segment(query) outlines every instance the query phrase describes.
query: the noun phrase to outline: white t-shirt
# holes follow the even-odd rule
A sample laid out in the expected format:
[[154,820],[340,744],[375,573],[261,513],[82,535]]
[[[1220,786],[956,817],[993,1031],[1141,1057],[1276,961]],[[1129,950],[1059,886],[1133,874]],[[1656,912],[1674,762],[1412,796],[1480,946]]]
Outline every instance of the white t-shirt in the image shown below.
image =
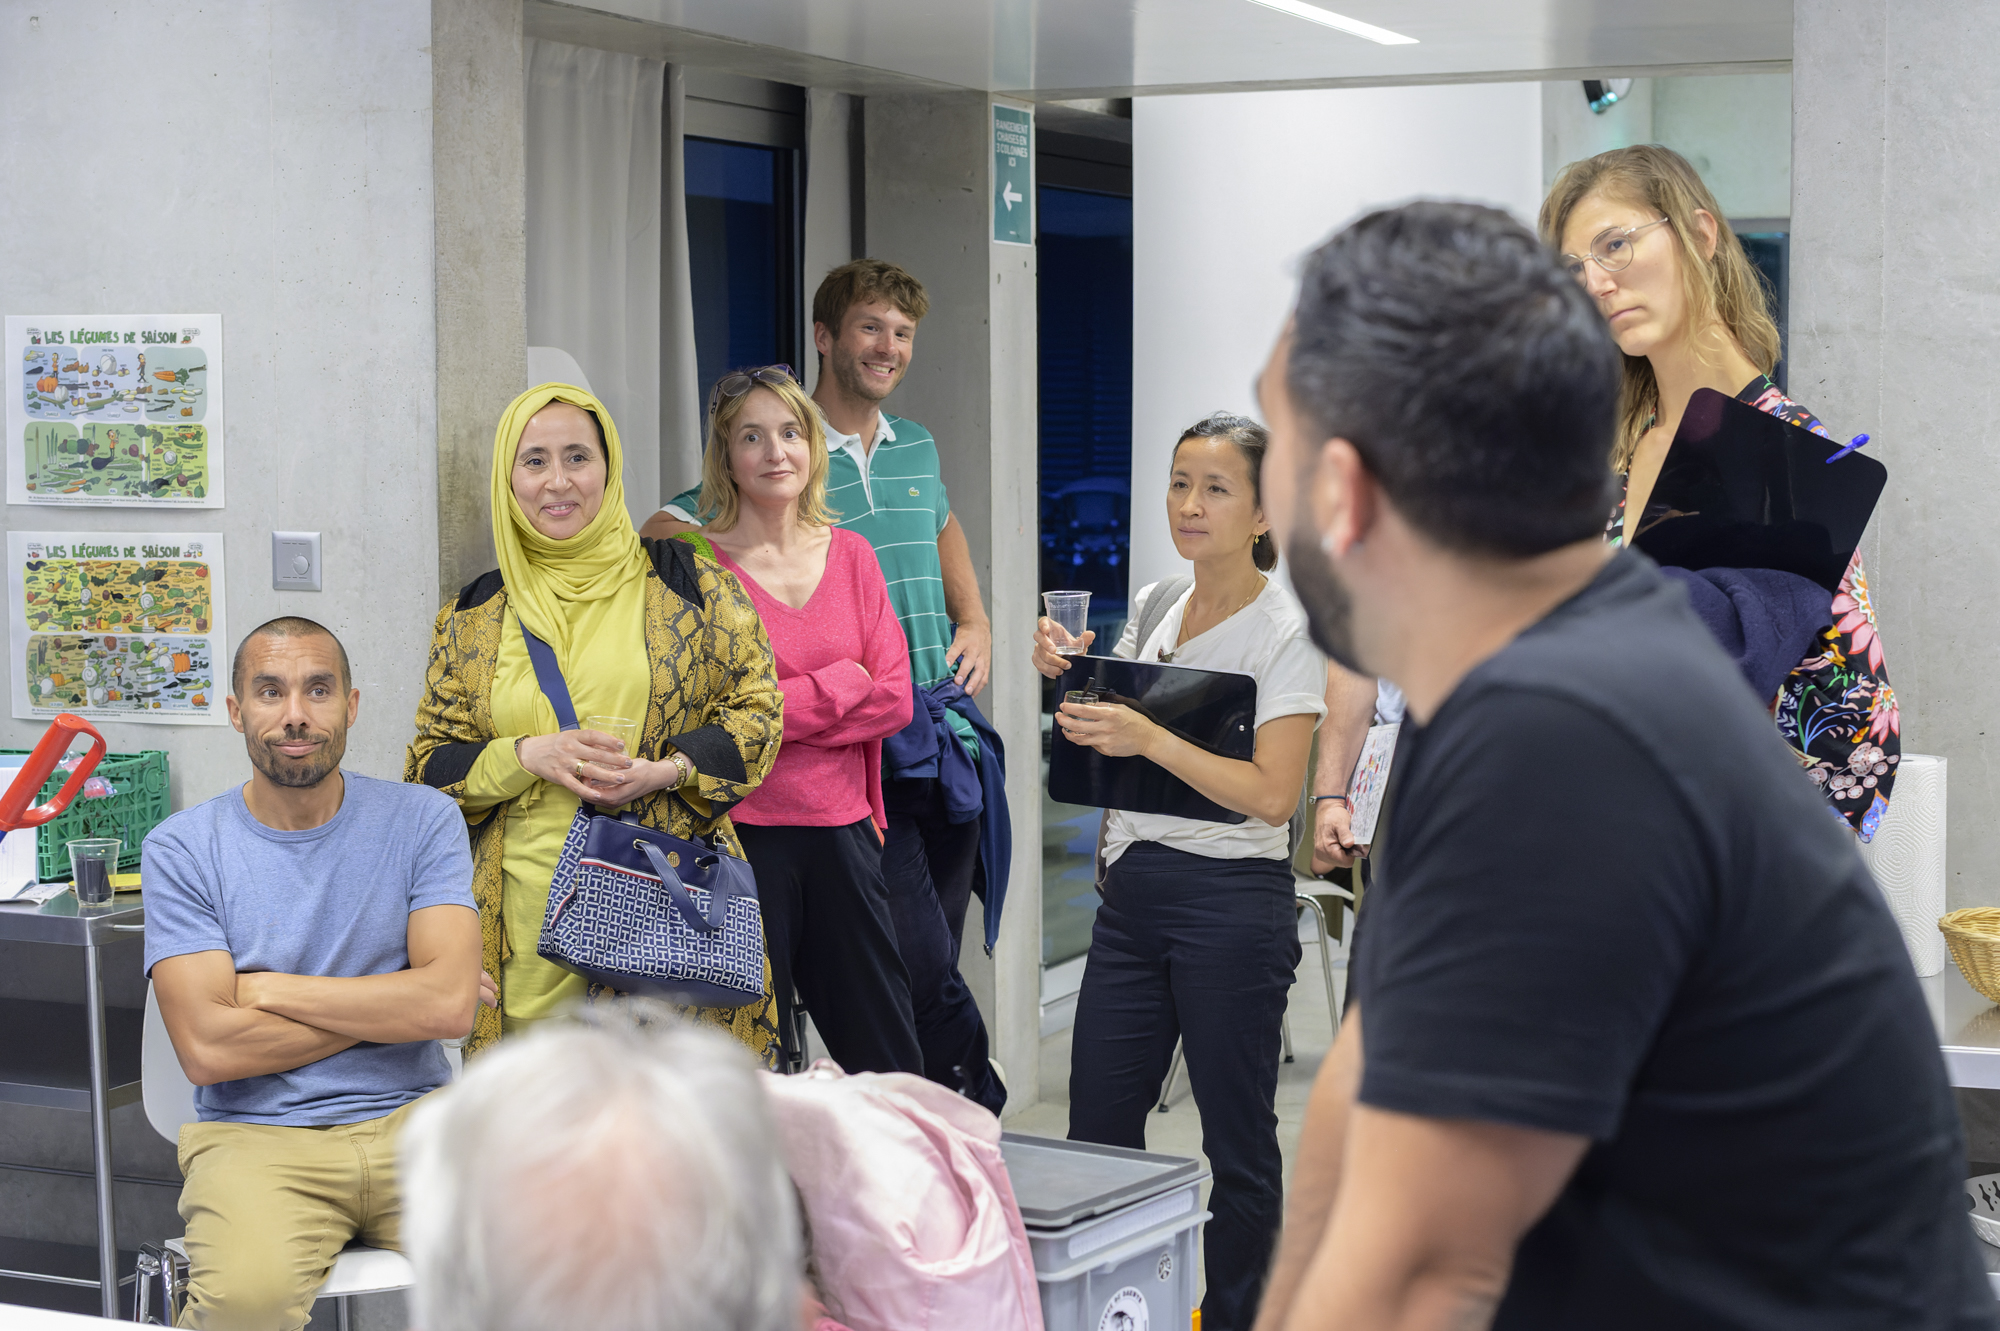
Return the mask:
[[[1218,625],[1184,643],[1175,653],[1171,664],[1251,675],[1257,686],[1256,728],[1279,717],[1309,713],[1317,719],[1325,715],[1326,660],[1309,639],[1304,611],[1274,578],[1254,601]],[[1105,860],[1109,865],[1134,841],[1154,841],[1196,854],[1219,859],[1286,858],[1290,828],[1253,817],[1241,823],[1220,823],[1122,811],[1106,811]],[[1113,654],[1129,659],[1158,660],[1158,650],[1171,647],[1181,630],[1190,585],[1144,645],[1137,642],[1137,619],[1130,620]],[[1135,612],[1157,584],[1143,588],[1134,603]]]

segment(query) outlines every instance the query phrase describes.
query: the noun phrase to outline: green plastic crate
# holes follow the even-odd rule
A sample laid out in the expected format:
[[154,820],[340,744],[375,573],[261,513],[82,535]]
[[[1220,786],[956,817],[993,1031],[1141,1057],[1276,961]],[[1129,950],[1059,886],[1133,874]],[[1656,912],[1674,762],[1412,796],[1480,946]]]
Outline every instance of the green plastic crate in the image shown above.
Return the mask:
[[[121,873],[139,867],[144,837],[170,814],[168,755],[163,750],[134,753],[108,753],[91,772],[115,786],[117,794],[93,799],[80,794],[65,811],[38,829],[38,875],[45,882],[67,882],[73,877],[66,849],[67,841],[87,838],[116,837],[122,841],[119,863]],[[70,774],[60,771],[53,774],[33,803],[39,804],[54,796]],[[26,757],[28,750],[0,749],[0,757]]]

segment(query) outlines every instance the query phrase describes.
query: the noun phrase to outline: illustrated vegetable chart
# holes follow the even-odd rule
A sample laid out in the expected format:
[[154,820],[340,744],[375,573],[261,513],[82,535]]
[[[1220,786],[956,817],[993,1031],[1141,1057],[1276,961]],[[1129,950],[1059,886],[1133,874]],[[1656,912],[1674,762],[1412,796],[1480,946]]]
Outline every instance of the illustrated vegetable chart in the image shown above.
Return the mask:
[[105,635],[38,635],[29,640],[26,663],[29,690],[37,708],[89,709],[94,712],[206,713],[215,694],[211,640],[204,637],[141,638],[109,634]]
[[28,632],[203,633],[211,627],[212,605],[208,563],[190,560],[85,559],[27,560],[23,566],[23,593]]

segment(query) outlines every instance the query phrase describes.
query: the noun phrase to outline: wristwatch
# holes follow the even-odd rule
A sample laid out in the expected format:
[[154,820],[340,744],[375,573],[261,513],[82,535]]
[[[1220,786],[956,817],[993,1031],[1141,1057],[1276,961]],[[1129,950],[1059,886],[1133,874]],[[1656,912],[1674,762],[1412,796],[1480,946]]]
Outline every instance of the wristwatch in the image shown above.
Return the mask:
[[1322,802],[1336,802],[1351,808],[1351,803],[1345,795],[1337,794],[1329,794],[1325,795],[1309,795],[1307,801],[1310,806],[1316,806]]

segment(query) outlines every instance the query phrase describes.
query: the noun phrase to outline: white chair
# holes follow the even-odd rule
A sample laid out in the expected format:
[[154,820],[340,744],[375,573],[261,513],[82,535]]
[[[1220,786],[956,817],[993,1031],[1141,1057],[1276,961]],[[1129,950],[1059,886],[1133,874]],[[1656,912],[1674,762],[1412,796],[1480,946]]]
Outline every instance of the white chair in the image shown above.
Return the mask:
[[[142,1044],[142,1096],[147,1119],[155,1131],[170,1142],[177,1142],[181,1126],[197,1120],[193,1088],[178,1061],[150,983],[145,1008]],[[403,1289],[415,1284],[411,1263],[399,1252],[354,1244],[339,1252],[327,1280],[315,1297],[335,1299],[337,1331],[350,1331],[352,1298],[357,1295]],[[141,1249],[135,1299],[135,1321],[150,1322],[150,1295],[154,1280],[160,1284],[163,1320],[154,1324],[172,1326],[177,1319],[187,1286],[187,1260],[183,1240],[177,1237]],[[447,1048],[455,1075],[458,1070],[457,1048]]]
[[[1351,904],[1355,898],[1348,889],[1326,882],[1317,882],[1313,892],[1296,891],[1295,912],[1311,912],[1316,927],[1326,999],[1331,1020],[1337,1032],[1342,1010],[1335,993],[1331,935],[1325,906],[1317,897],[1324,896],[1341,898]],[[1168,1113],[1184,1058],[1183,1043],[1177,1042],[1156,1108],[1157,1113]],[[1284,1063],[1294,1062],[1288,1019],[1281,1017],[1281,1033]]]

